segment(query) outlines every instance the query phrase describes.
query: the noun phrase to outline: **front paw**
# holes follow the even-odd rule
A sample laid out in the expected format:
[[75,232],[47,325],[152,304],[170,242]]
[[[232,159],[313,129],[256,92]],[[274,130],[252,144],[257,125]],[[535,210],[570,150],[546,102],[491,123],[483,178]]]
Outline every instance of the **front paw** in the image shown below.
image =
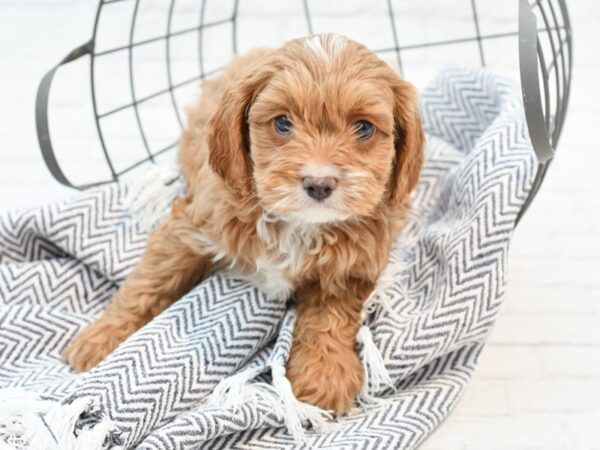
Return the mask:
[[317,406],[323,409],[333,411],[338,414],[342,414],[348,412],[354,404],[355,400],[363,385],[364,373],[362,364],[357,354],[354,350],[338,348],[333,351],[322,351],[296,343],[293,347],[287,365],[286,373],[292,385],[293,392],[298,399]]
[[125,324],[109,319],[102,317],[89,325],[78,333],[72,342],[63,353],[64,360],[78,372],[88,371],[99,364],[103,360],[122,342],[135,331]]

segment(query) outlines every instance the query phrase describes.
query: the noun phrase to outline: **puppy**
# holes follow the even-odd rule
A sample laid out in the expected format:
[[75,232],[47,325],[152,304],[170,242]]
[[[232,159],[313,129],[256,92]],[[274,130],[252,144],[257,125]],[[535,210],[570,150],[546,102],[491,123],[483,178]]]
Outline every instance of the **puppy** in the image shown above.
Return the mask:
[[295,295],[299,309],[286,373],[298,399],[338,413],[349,411],[363,383],[363,368],[355,348],[362,307],[388,259],[392,242],[404,224],[411,192],[418,180],[423,157],[424,138],[416,102],[415,89],[365,46],[338,35],[326,34],[293,40],[276,50],[259,50],[234,60],[220,77],[203,82],[202,99],[189,111],[188,124],[180,141],[179,160],[189,193],[174,203],[169,217],[149,236],[145,252],[101,317],[78,334],[64,356],[77,372],[93,368],[122,342],[212,272],[229,265],[252,280],[269,295],[283,299]]

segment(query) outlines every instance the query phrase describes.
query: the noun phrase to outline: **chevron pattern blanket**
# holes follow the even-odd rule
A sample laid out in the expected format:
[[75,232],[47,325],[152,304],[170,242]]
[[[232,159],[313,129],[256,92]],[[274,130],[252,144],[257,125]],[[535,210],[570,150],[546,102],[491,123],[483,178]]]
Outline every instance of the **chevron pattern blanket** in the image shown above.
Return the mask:
[[504,296],[508,244],[536,167],[525,123],[518,87],[484,70],[446,69],[422,95],[421,108],[428,136],[427,160],[416,192],[409,225],[396,242],[390,262],[365,307],[365,321],[357,340],[367,377],[358,407],[345,417],[329,420],[326,413],[294,399],[284,369],[296,312],[291,305],[269,299],[245,282],[223,273],[210,277],[122,345],[98,367],[87,374],[74,374],[61,359],[61,352],[81,327],[97,316],[142,252],[147,234],[124,205],[127,185],[116,184],[84,192],[69,200],[44,207],[0,215],[0,448],[62,449],[131,448],[147,449],[290,448],[388,449],[416,447],[440,424],[457,402],[471,375]]

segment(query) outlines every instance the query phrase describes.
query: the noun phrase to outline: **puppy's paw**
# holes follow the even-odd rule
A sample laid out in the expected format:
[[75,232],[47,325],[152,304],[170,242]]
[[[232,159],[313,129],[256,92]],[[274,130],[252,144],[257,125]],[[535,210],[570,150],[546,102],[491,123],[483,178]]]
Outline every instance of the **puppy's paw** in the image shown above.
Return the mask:
[[134,332],[124,324],[115,322],[102,317],[89,325],[76,335],[74,340],[63,353],[64,360],[78,372],[88,371],[99,364],[103,360],[122,342]]
[[323,409],[333,411],[337,414],[347,413],[352,407],[358,394],[362,387],[364,378],[363,368],[360,360],[355,351],[346,349],[338,349],[334,352],[320,352],[314,348],[306,347],[300,344],[294,344],[287,366],[286,374],[291,382],[294,394],[300,400],[317,406]]

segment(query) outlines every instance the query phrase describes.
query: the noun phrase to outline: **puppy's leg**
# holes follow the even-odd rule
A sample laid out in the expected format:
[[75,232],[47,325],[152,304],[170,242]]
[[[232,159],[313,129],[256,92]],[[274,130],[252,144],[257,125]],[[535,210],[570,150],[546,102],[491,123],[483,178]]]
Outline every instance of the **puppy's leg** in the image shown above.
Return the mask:
[[350,279],[342,292],[327,292],[317,283],[303,287],[297,291],[299,317],[295,326],[291,353],[287,365],[287,373],[297,398],[325,409],[340,413],[347,412],[352,406],[357,395],[363,384],[363,368],[356,350],[356,335],[359,327],[362,304],[373,288],[373,283]]
[[197,240],[193,238],[194,230],[190,222],[180,213],[176,204],[168,220],[149,235],[146,249],[140,261],[127,278],[101,317],[78,333],[74,340],[64,353],[65,360],[77,371],[86,371],[97,365],[123,341],[187,292],[214,268],[210,255],[202,253]]

